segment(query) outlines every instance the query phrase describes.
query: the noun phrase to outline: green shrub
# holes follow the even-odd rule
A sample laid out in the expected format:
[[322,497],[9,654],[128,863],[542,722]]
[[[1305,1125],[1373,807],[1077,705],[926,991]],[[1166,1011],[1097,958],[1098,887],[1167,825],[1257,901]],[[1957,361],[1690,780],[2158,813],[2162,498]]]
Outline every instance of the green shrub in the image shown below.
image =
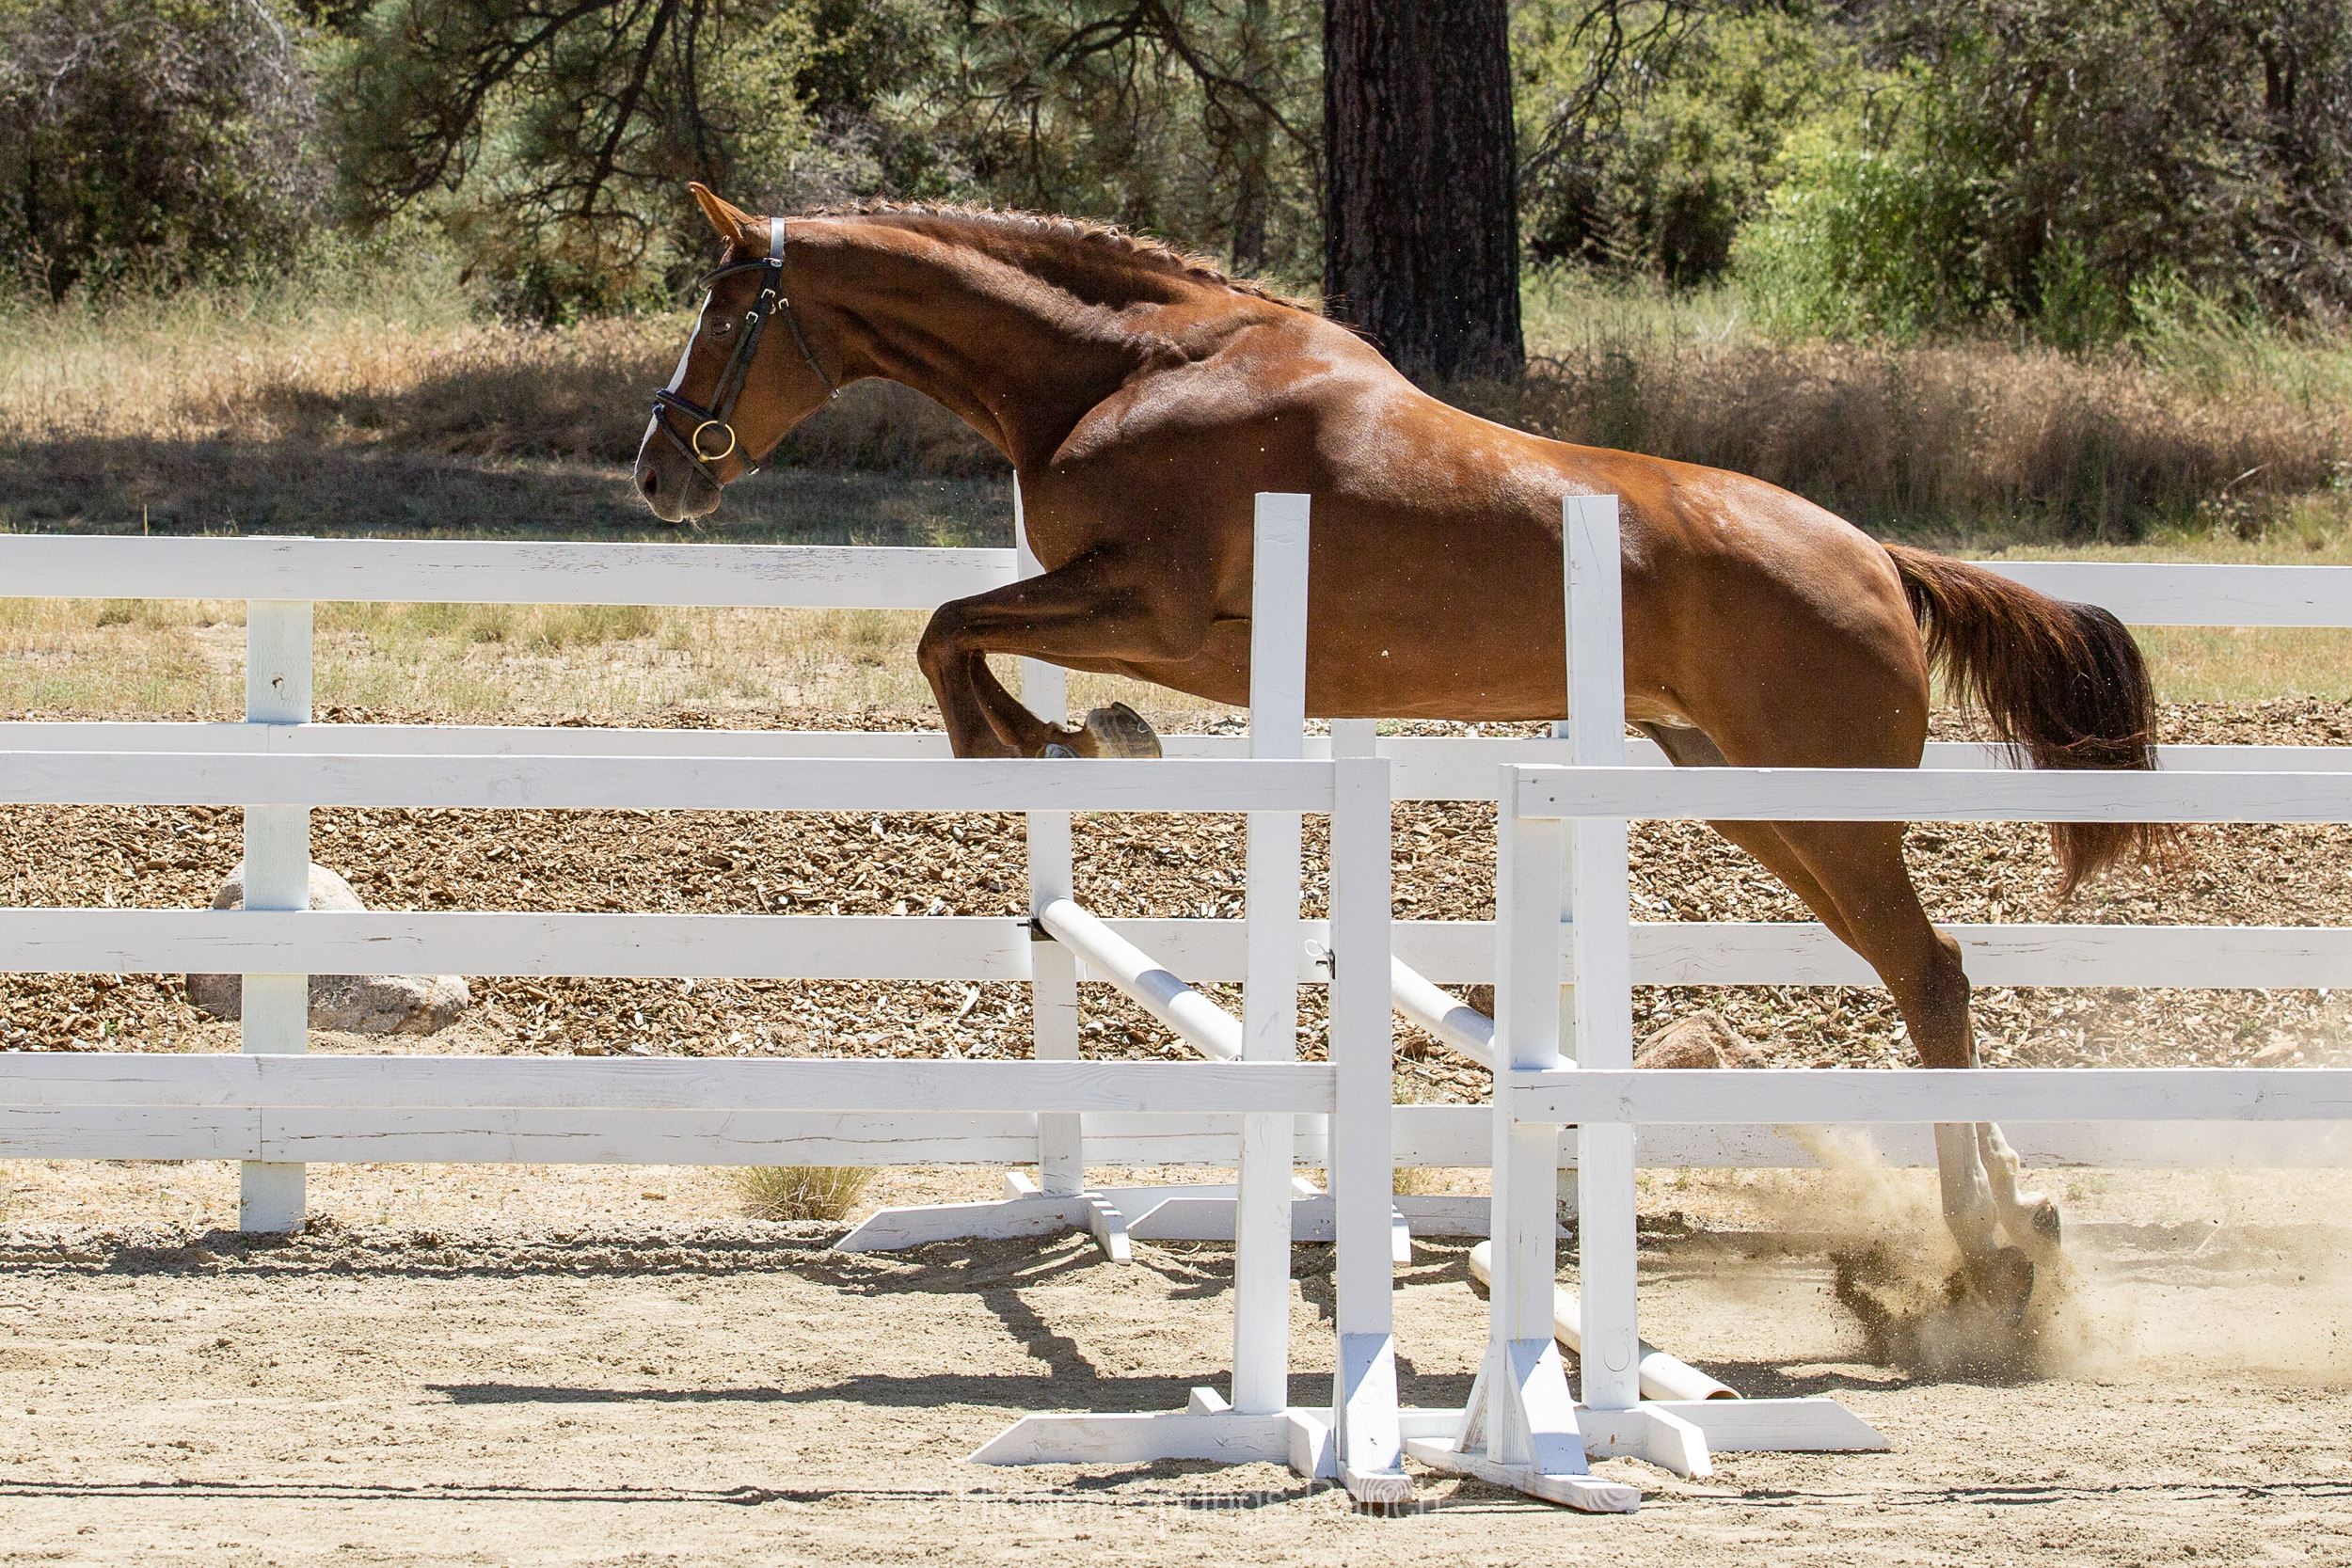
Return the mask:
[[0,7],[0,246],[25,285],[56,301],[79,287],[130,281],[163,284],[278,272],[310,226],[321,182],[309,143],[317,112],[298,24],[269,0],[38,0]]
[[1872,333],[1910,338],[1980,314],[1989,301],[1978,247],[1969,232],[1971,209],[1983,193],[1901,154],[1854,148],[1818,133],[1800,139],[1791,150],[1785,178],[1757,219],[1740,233],[1732,251],[1734,267],[1761,309],[1785,330],[1845,337]]

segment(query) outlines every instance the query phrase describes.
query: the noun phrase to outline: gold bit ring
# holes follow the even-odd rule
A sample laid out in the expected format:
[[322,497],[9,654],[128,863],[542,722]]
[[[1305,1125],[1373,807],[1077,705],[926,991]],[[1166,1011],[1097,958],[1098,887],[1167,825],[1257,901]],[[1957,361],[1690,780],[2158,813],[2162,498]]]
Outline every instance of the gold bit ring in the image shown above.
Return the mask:
[[[695,428],[690,439],[690,445],[697,456],[707,463],[722,461],[735,451],[738,437],[729,423],[715,419],[706,420]],[[716,452],[705,451],[702,442],[705,431],[717,427],[726,434],[726,446]]]

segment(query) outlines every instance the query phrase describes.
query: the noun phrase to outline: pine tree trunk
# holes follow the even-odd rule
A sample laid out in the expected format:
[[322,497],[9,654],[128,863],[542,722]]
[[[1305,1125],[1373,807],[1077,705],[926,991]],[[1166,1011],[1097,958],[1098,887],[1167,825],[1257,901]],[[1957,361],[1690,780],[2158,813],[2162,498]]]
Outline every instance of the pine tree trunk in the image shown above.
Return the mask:
[[[1235,273],[1244,277],[1257,277],[1265,268],[1270,196],[1270,168],[1273,123],[1262,105],[1245,100],[1238,107],[1240,120],[1231,250]],[[1245,0],[1239,40],[1239,73],[1251,87],[1263,91],[1272,86],[1272,71],[1267,61],[1270,0]]]
[[1516,166],[1509,72],[1507,0],[1325,0],[1326,291],[1335,314],[1366,331],[1400,370],[1417,380],[1517,375],[1525,364],[1518,304]]

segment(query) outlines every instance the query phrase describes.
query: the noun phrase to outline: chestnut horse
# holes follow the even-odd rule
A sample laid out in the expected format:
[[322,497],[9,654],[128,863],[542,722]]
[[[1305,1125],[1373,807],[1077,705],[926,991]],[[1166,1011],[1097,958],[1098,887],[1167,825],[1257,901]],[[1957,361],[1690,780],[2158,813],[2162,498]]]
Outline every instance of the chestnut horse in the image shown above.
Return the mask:
[[[1084,222],[978,211],[878,205],[781,221],[745,214],[697,184],[691,189],[728,250],[639,453],[635,482],[656,514],[674,522],[711,512],[726,484],[848,382],[882,376],[927,393],[988,438],[1017,469],[1041,576],[940,607],[917,650],[958,756],[1106,755],[1139,741],[1100,714],[1075,732],[1039,721],[1001,686],[986,661],[994,653],[1123,674],[1236,705],[1248,698],[1253,495],[1302,491],[1314,497],[1308,706],[1316,715],[1536,721],[1565,713],[1562,498],[1608,492],[1622,498],[1626,712],[1678,765],[1897,768],[1920,763],[1934,668],[1984,709],[1995,732],[2042,767],[2148,768],[2153,695],[2137,645],[2105,610],[2053,600],[1960,562],[1879,542],[1809,501],[1741,474],[1543,439],[1464,414],[1414,388],[1365,341],[1314,310],[1153,244]],[[1974,1066],[1968,988],[1956,944],[1931,925],[1905,868],[1899,823],[1718,823],[1712,826],[1763,863],[1883,978],[1928,1068]],[[2017,1161],[1992,1125],[1949,1124],[1935,1133],[1945,1212],[1973,1277],[2009,1295],[2058,1249],[2058,1213],[2044,1196],[2018,1191]],[[2151,842],[2140,828],[2063,824],[2051,833],[2066,888]]]

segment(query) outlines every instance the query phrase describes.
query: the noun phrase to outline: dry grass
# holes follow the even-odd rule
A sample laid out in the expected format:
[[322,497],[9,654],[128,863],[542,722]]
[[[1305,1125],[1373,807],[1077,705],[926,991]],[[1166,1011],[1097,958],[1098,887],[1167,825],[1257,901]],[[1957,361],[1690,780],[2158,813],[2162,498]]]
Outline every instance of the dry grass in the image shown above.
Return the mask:
[[[1736,294],[1660,295],[1538,278],[1528,296],[1538,371],[1518,388],[1473,389],[1485,407],[1570,438],[1619,444],[1756,472],[1827,499],[1864,521],[1983,553],[2037,554],[2036,531],[2113,535],[2170,515],[2139,544],[2082,546],[2080,559],[2352,562],[2352,501],[2334,485],[2352,404],[2352,349],[2204,326],[2096,362],[1993,343],[1912,347],[1769,341],[1747,325]],[[194,292],[132,308],[0,310],[0,529],[675,539],[644,512],[625,480],[651,387],[665,377],[689,323],[681,313],[548,330],[484,325],[450,279],[422,265],[405,274],[248,295]],[[910,657],[921,618],[912,613],[321,606],[320,704],[472,718],[799,708],[927,710],[930,700]],[[942,410],[902,388],[864,386],[795,434],[780,469],[736,487],[713,525],[684,537],[895,545],[1009,543],[1009,510],[994,455]],[[242,606],[0,603],[0,710],[230,717],[240,708]],[[2352,693],[2352,641],[2338,632],[2172,629],[2144,634],[2168,701]],[[1126,699],[1168,722],[1221,709],[1112,678],[1077,676],[1073,704]]]
[[[666,377],[691,323],[684,313],[599,321],[556,330],[481,323],[453,285],[424,268],[414,277],[250,296],[196,292],[131,308],[0,310],[0,526],[272,530],[498,532],[512,528],[516,490],[530,487],[536,526],[642,530],[649,523],[617,476],[642,436],[650,390]],[[1521,384],[1460,388],[1467,405],[1566,440],[1638,450],[1763,476],[1876,528],[1984,545],[2022,538],[2121,539],[2201,521],[2268,522],[2329,484],[2352,459],[2352,345],[2332,340],[2298,342],[2207,317],[2099,358],[1998,341],[1916,345],[1780,341],[1758,335],[1736,293],[1674,296],[1538,277],[1527,295],[1534,371]],[[1003,473],[1001,458],[940,407],[901,388],[866,383],[793,433],[773,462],[784,468],[988,480]],[[818,522],[773,482],[740,487],[720,527],[759,537]],[[949,505],[949,531],[972,520]]]
[[2136,632],[2152,666],[2159,697],[2169,703],[2264,701],[2290,696],[2352,697],[2352,633],[2338,629],[2205,628],[2154,627]]
[[867,1167],[787,1166],[747,1167],[732,1173],[746,1214],[753,1218],[774,1221],[838,1221],[857,1208],[875,1174]]
[[[644,432],[652,389],[665,382],[693,322],[688,312],[592,321],[560,330],[473,321],[458,301],[421,296],[334,300],[246,300],[193,291],[139,309],[23,310],[0,314],[0,446],[105,441],[248,445],[290,443],[303,451],[387,449],[453,456],[627,463]],[[777,466],[978,477],[1003,473],[1002,459],[944,409],[899,387],[876,384],[858,388],[793,435],[774,459]]]
[[1473,389],[1463,401],[1487,416],[1578,444],[1638,451],[1762,477],[1867,526],[1914,536],[2133,540],[2153,528],[2192,520],[2229,494],[2274,506],[2326,486],[2352,454],[2352,434],[2338,404],[2306,405],[2259,388],[2201,397],[2123,360],[2089,364],[2048,351],[1983,344],[1931,348],[1754,344],[1680,345],[1639,360],[1613,350],[1542,362],[1518,386]]
[[[763,712],[786,709],[935,711],[913,654],[925,617],[918,611],[708,610],[612,607],[321,604],[316,608],[316,705],[432,715],[450,721],[548,721],[586,715],[648,721],[693,712]],[[243,711],[244,606],[241,602],[0,599],[0,715],[235,720]],[[1073,674],[1070,685],[1073,708],[1127,700],[1161,723],[1180,725],[1230,711],[1215,704],[1112,676]],[[1018,664],[1000,660],[1002,678],[1018,691]]]
[[[0,308],[0,529],[88,531],[363,533],[475,536],[533,534],[675,537],[631,493],[625,474],[644,430],[652,389],[665,381],[691,323],[685,313],[593,322],[559,331],[484,323],[427,269],[415,277],[259,294],[190,291],[165,300],[53,309]],[[879,382],[859,386],[791,435],[771,463],[786,472],[737,487],[723,514],[692,536],[874,544],[1001,543],[1004,463],[978,436],[917,393]],[[926,476],[927,485],[874,485],[880,473]]]
[[1486,414],[1577,443],[1645,451],[1764,477],[1872,528],[1944,539],[2127,539],[2221,514],[2241,521],[2265,521],[2331,483],[2352,460],[2352,341],[2326,338],[2302,343],[2211,315],[2158,331],[2132,346],[2089,359],[2004,340],[1939,344],[1789,342],[1759,335],[1734,293],[1671,297],[1554,277],[1531,285],[1528,332],[1534,368],[1520,385],[1464,388],[1461,401]]

